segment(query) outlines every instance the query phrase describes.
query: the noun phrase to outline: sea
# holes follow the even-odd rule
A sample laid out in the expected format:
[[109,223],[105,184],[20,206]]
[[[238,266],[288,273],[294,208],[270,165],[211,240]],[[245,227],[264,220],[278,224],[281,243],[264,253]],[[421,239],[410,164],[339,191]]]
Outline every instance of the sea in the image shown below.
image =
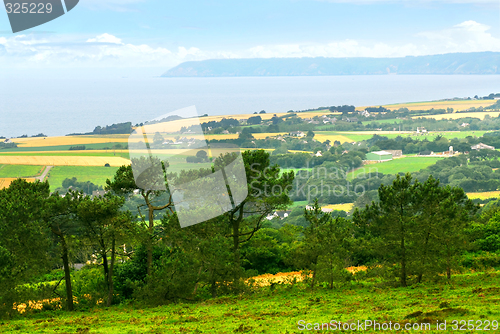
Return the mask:
[[50,76],[8,75],[0,78],[0,135],[8,138],[24,135],[32,136],[41,133],[50,136],[55,136],[93,131],[95,127],[130,121],[134,124],[148,121],[178,109],[194,105],[199,114],[217,115],[250,114],[264,110],[268,113],[273,113],[304,110],[338,105],[373,106],[405,102],[428,101],[458,97],[486,96],[491,93],[500,93],[500,75],[384,75],[281,77],[225,77],[203,78],[166,78],[151,76],[103,76],[99,77],[85,76],[70,76],[56,77]]

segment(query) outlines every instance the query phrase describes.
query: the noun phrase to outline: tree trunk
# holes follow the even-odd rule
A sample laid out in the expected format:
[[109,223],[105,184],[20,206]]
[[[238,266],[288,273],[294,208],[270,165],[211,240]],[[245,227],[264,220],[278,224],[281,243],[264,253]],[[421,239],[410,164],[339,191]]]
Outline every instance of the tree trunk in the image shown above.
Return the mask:
[[329,279],[330,277],[329,288],[332,289],[333,289],[334,273],[334,267],[332,259],[330,257],[330,272]]
[[239,243],[239,236],[240,220],[239,218],[235,220],[234,220],[232,225],[233,229],[233,242],[234,262],[235,270],[234,275],[235,283],[239,278],[240,264]]
[[101,252],[101,255],[103,259],[103,267],[105,279],[109,291],[109,268],[107,258],[107,253],[105,249],[103,248]]
[[446,265],[447,273],[447,279],[450,280],[451,278],[451,265],[450,256],[451,256],[449,252],[448,251],[446,262],[447,260],[447,267]]
[[423,275],[424,269],[423,267],[427,261],[427,257],[428,245],[430,237],[430,232],[427,232],[426,238],[425,238],[423,246],[423,254],[422,259],[423,263],[422,264],[422,268],[421,268],[417,278],[417,283],[421,283]]
[[152,206],[148,206],[149,210],[149,216],[148,214],[149,221],[147,247],[147,276],[150,276],[151,274],[153,258],[152,257],[153,247],[152,243],[153,243],[154,219],[154,210]]
[[108,275],[108,294],[107,305],[108,307],[112,305],[113,299],[114,286],[113,285],[113,272],[115,260],[115,238],[114,235],[112,239],[111,254],[111,262]]
[[400,282],[403,287],[406,287],[407,285],[406,279],[407,275],[406,270],[406,253],[404,236],[401,240],[401,253],[402,251],[401,260],[401,273]]
[[67,301],[67,307],[69,311],[74,311],[73,298],[71,280],[71,276],[70,272],[68,252],[68,248],[63,235],[62,236],[62,232],[59,236],[61,241],[62,249],[62,256],[63,264],[65,275],[66,293]]
[[216,298],[217,296],[217,288],[215,276],[215,270],[213,269],[211,269],[210,280],[210,289],[212,297],[212,298]]
[[316,277],[316,269],[315,267],[312,274],[311,289],[312,290],[314,290],[315,283]]

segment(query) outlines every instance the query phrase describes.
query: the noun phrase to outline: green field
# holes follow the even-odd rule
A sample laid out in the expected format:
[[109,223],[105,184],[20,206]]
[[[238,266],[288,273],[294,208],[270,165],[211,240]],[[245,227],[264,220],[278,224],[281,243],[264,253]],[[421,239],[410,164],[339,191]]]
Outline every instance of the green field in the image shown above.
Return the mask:
[[423,135],[418,135],[414,132],[410,133],[400,133],[397,131],[387,134],[386,132],[376,133],[375,132],[363,133],[361,130],[355,133],[351,132],[317,131],[316,134],[331,135],[340,135],[348,138],[356,142],[367,140],[373,137],[374,134],[392,139],[399,136],[404,137],[410,137],[413,139],[422,140],[426,138],[427,140],[432,141],[436,136],[440,135],[450,140],[454,138],[462,139],[468,136],[477,137],[481,137],[486,133],[491,131],[444,131],[431,132],[427,134]]
[[439,160],[445,159],[442,157],[407,157],[405,158],[401,158],[390,160],[390,161],[373,164],[365,165],[362,167],[357,169],[349,174],[348,178],[351,179],[358,176],[367,178],[370,173],[373,177],[376,173],[389,174],[395,174],[401,172],[416,172],[422,169],[434,164]]
[[409,333],[413,332],[438,333],[445,332],[436,330],[436,323],[447,322],[447,332],[472,333],[476,331],[454,329],[455,321],[472,320],[474,325],[484,329],[486,320],[490,322],[488,333],[498,333],[500,314],[498,299],[500,272],[493,270],[485,273],[470,273],[453,276],[450,283],[442,277],[438,283],[424,283],[404,288],[389,288],[369,279],[349,282],[343,288],[337,287],[332,290],[321,288],[311,291],[302,284],[279,284],[251,289],[247,293],[237,296],[228,296],[194,302],[186,302],[142,309],[137,305],[124,305],[75,312],[49,311],[21,316],[16,319],[0,322],[0,333],[98,333],[102,334],[119,333],[137,334],[150,333],[214,333],[218,334],[241,333],[292,333],[319,332],[298,328],[300,324],[328,323],[332,321],[354,323],[370,320],[382,324],[397,323],[401,326],[423,326],[418,324],[430,324],[430,330],[405,331],[384,331],[365,327],[360,331],[325,330],[320,332],[351,333]]
[[79,182],[84,182],[89,181],[97,185],[104,186],[107,178],[112,179],[118,167],[97,167],[75,166],[55,166],[50,170],[48,179],[50,186],[50,190],[53,191],[57,188],[62,186],[63,179],[69,178],[76,177]]
[[0,165],[0,178],[19,178],[17,177],[25,178],[29,177],[38,176],[43,168],[43,166],[20,165]]

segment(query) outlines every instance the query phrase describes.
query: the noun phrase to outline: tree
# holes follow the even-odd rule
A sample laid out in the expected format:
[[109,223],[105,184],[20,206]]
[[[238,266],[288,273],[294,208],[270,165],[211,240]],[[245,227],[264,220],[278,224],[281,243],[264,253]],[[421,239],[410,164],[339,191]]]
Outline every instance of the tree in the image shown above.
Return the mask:
[[[117,241],[123,238],[127,231],[133,231],[130,212],[122,212],[120,209],[126,200],[122,197],[107,194],[103,197],[96,197],[92,198],[89,196],[85,197],[77,206],[78,219],[81,224],[83,233],[90,241],[102,258],[104,279],[108,287],[107,306],[111,306],[113,299],[113,293],[114,289],[113,280],[113,273],[115,262],[117,245]],[[108,265],[108,252],[112,252],[110,262]]]
[[12,182],[9,187],[0,190],[0,304],[1,314],[9,315],[13,312],[12,307],[17,286],[26,283],[35,275],[44,272],[52,263],[49,254],[51,245],[50,232],[42,219],[46,208],[44,203],[49,196],[49,183],[36,181],[32,183],[22,179],[17,179]]
[[202,150],[201,150],[196,153],[196,157],[203,160],[207,160],[208,156],[206,151]]
[[370,236],[374,245],[378,245],[380,257],[390,263],[398,262],[399,279],[401,286],[407,286],[409,275],[416,275],[416,281],[421,283],[424,273],[440,273],[445,270],[449,279],[451,275],[451,270],[457,263],[457,258],[464,246],[463,232],[470,218],[476,211],[478,207],[468,200],[462,188],[441,187],[439,181],[431,176],[423,183],[416,181],[412,183],[412,176],[408,173],[404,176],[397,175],[391,186],[381,185],[378,191],[380,201],[372,204],[362,211],[354,210],[353,219],[361,235]]
[[314,138],[315,135],[313,131],[311,130],[310,129],[307,133],[307,137],[312,138],[310,139]]
[[248,117],[247,124],[250,125],[256,125],[261,123],[262,121],[262,120],[261,116],[253,116],[249,118]]
[[156,145],[161,145],[165,140],[163,136],[158,132],[156,132],[153,139],[153,143]]
[[[116,194],[125,196],[130,194],[135,190],[139,188],[136,181],[151,189],[140,189],[139,192],[145,202],[138,207],[140,218],[148,233],[146,242],[147,250],[147,274],[150,275],[152,264],[152,257],[153,245],[155,237],[154,225],[155,211],[169,210],[173,214],[173,207],[172,194],[167,191],[157,190],[151,190],[164,185],[168,190],[168,184],[166,180],[166,168],[169,166],[156,157],[149,160],[143,157],[139,159],[132,159],[132,163],[140,170],[144,171],[135,181],[134,177],[133,170],[131,165],[125,166],[121,166],[116,172],[113,180],[106,180],[106,190],[112,191]],[[140,210],[144,205],[147,209],[147,220]],[[165,195],[168,199],[164,200]]]
[[[280,169],[278,165],[270,166],[269,153],[263,150],[244,151],[242,155],[244,161],[247,180],[248,195],[240,204],[236,205],[232,209],[225,213],[223,219],[228,223],[231,228],[231,232],[228,236],[232,239],[235,268],[240,268],[240,244],[249,241],[262,226],[264,219],[273,211],[285,208],[292,203],[287,193],[291,188],[294,177],[294,172],[287,172],[280,174]],[[224,156],[220,156],[214,161],[215,171],[228,165],[230,161],[235,160],[235,154],[229,153]],[[236,270],[235,280],[240,277]]]
[[44,216],[45,222],[57,239],[63,265],[65,275],[66,295],[66,304],[69,311],[73,311],[73,295],[70,270],[71,272],[69,255],[72,244],[72,238],[78,235],[77,212],[78,204],[83,198],[85,194],[69,190],[62,198],[57,192],[51,195],[47,201],[47,209]]
[[460,256],[466,246],[466,240],[463,232],[468,226],[472,216],[479,210],[479,205],[474,205],[472,201],[468,199],[463,189],[456,187],[452,188],[448,186],[441,190],[444,194],[444,198],[441,202],[442,218],[439,222],[439,241],[441,244],[440,252],[436,253],[437,258],[442,259],[448,279],[451,279],[451,270],[455,267],[457,267]]
[[295,262],[303,268],[307,268],[312,272],[311,289],[314,289],[316,283],[319,277],[328,282],[330,289],[333,289],[333,285],[335,278],[341,275],[348,262],[348,255],[349,229],[347,220],[343,218],[338,217],[334,219],[329,213],[323,213],[316,198],[312,210],[304,209],[304,216],[309,224],[304,230],[304,238],[301,245],[294,254]]
[[356,211],[354,215],[356,221],[359,226],[367,226],[372,230],[372,234],[380,240],[379,247],[380,252],[386,260],[390,262],[394,261],[399,263],[399,279],[400,283],[403,287],[407,287],[408,271],[408,266],[413,260],[412,254],[414,254],[415,216],[418,211],[414,205],[417,186],[411,183],[411,175],[408,173],[402,177],[398,174],[392,184],[388,186],[380,185],[378,192],[380,202],[374,203],[360,214]]

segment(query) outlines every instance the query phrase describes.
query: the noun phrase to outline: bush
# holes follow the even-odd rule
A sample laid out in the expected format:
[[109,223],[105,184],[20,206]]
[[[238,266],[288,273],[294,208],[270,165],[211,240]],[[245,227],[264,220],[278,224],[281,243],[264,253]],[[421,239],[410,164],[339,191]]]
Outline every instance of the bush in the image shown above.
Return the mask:
[[[116,265],[114,272],[114,287],[119,300],[132,299],[135,291],[141,287],[146,283],[147,269],[147,251],[145,245],[141,245],[135,249],[133,257],[127,262]],[[159,263],[163,255],[169,253],[169,250],[163,246],[155,246],[153,249],[153,266],[157,266]]]
[[500,267],[500,253],[496,252],[495,253],[485,252],[479,252],[477,253],[468,253],[463,256],[462,263],[464,267],[473,269],[478,270],[482,270],[490,268],[496,268]]
[[73,279],[72,284],[74,297],[76,297],[78,303],[76,304],[78,308],[86,308],[98,305],[104,302],[107,297],[107,285],[104,279],[103,270],[102,266],[92,265],[86,265],[81,270],[73,272]]
[[167,255],[164,255],[154,269],[150,277],[148,277],[147,282],[144,286],[137,288],[133,296],[149,305],[160,305],[181,300],[192,300],[198,277],[198,270],[199,266],[193,258],[187,254],[181,251],[175,251]]

